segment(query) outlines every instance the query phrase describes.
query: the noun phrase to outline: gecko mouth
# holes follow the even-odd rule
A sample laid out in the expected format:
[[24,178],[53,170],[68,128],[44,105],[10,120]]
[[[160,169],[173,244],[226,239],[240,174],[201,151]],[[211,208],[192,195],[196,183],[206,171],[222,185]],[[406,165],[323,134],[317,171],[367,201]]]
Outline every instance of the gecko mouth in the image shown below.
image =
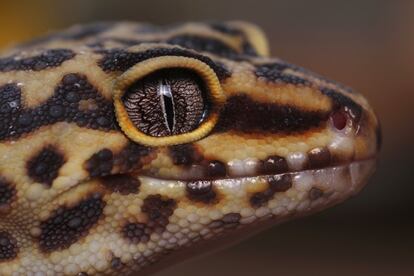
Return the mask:
[[[146,190],[155,193],[161,191],[167,195],[182,195],[184,190],[188,200],[203,203],[215,203],[223,201],[242,206],[247,205],[256,209],[265,206],[270,206],[272,201],[279,198],[279,204],[281,199],[292,204],[299,204],[303,202],[304,206],[312,201],[316,201],[320,198],[327,202],[336,202],[341,201],[354,194],[360,191],[374,171],[376,166],[376,158],[371,158],[339,165],[315,169],[309,169],[278,174],[236,177],[230,177],[208,180],[190,180],[164,179],[147,175],[143,175],[139,176],[140,181]],[[293,205],[289,207],[293,209]]]
[[292,156],[288,163],[284,158],[276,157],[270,157],[265,160],[250,159],[242,160],[234,160],[229,162],[225,165],[217,161],[204,164],[198,164],[171,170],[166,173],[161,173],[157,170],[143,170],[138,173],[141,176],[149,177],[162,180],[181,181],[213,181],[260,177],[267,177],[285,175],[292,175],[317,171],[322,172],[341,167],[353,167],[357,164],[377,160],[376,156],[364,158],[357,160],[328,161],[321,159],[310,161],[308,157],[298,153]]

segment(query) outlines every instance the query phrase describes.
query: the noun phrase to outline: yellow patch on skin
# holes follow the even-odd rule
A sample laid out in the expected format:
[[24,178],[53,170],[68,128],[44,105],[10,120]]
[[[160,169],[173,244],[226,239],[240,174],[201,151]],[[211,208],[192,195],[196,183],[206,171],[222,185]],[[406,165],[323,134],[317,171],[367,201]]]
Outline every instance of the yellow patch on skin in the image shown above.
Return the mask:
[[22,102],[25,108],[33,108],[43,103],[55,94],[55,89],[66,74],[75,73],[84,74],[88,76],[88,80],[100,93],[104,97],[109,100],[112,98],[112,92],[110,89],[111,78],[101,70],[90,70],[90,68],[96,67],[96,63],[99,57],[101,56],[85,50],[73,49],[76,54],[75,57],[62,63],[60,66],[39,71],[15,71],[5,72],[0,74],[0,85],[8,83],[17,83],[21,88]]

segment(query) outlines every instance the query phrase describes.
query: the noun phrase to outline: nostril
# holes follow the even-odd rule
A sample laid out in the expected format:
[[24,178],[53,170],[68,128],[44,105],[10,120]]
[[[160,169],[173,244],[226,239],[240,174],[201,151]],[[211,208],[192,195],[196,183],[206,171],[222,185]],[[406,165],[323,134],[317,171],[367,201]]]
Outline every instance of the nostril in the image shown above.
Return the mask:
[[335,111],[331,114],[331,119],[333,124],[335,128],[339,130],[343,130],[346,126],[347,124],[348,116],[345,110],[341,108]]

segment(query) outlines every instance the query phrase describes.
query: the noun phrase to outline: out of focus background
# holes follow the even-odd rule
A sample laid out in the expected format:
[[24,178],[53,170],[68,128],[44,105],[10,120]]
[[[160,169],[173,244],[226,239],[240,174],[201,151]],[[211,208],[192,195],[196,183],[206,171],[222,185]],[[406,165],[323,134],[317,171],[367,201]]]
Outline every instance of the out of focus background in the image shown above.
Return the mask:
[[180,264],[160,272],[155,276],[190,275],[204,276],[260,275],[414,275],[414,8],[414,1],[394,0],[349,0],[345,1],[313,0],[260,1],[256,0],[162,1],[77,0],[65,1],[12,1],[0,0],[0,47],[23,41],[52,30],[56,30],[74,24],[102,20],[132,20],[163,24],[193,20],[220,20],[241,19],[251,21],[261,26],[269,36],[272,54],[346,84],[363,93],[370,101],[382,121],[384,141],[378,171],[360,195],[341,205],[314,216],[275,227],[236,246],[217,253]]

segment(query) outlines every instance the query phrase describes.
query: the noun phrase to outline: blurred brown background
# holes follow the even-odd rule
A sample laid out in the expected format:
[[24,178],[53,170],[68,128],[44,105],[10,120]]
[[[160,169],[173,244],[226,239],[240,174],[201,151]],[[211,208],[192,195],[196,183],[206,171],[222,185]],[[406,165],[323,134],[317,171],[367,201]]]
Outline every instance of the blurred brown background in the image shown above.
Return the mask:
[[349,85],[365,94],[376,110],[382,122],[384,139],[380,165],[369,186],[358,196],[337,207],[314,216],[275,227],[236,246],[212,255],[177,265],[157,274],[157,276],[178,275],[219,276],[246,275],[414,275],[414,183],[413,179],[414,153],[414,1],[349,0],[345,1],[300,0],[280,1],[222,1],[218,0],[200,1],[183,0],[177,1],[111,1],[107,0],[35,1],[10,1],[0,0],[0,47],[31,38],[42,33],[78,23],[100,20],[128,20],[145,21],[160,24],[192,20],[219,20],[240,19],[252,21],[262,26],[269,36],[273,54]]

